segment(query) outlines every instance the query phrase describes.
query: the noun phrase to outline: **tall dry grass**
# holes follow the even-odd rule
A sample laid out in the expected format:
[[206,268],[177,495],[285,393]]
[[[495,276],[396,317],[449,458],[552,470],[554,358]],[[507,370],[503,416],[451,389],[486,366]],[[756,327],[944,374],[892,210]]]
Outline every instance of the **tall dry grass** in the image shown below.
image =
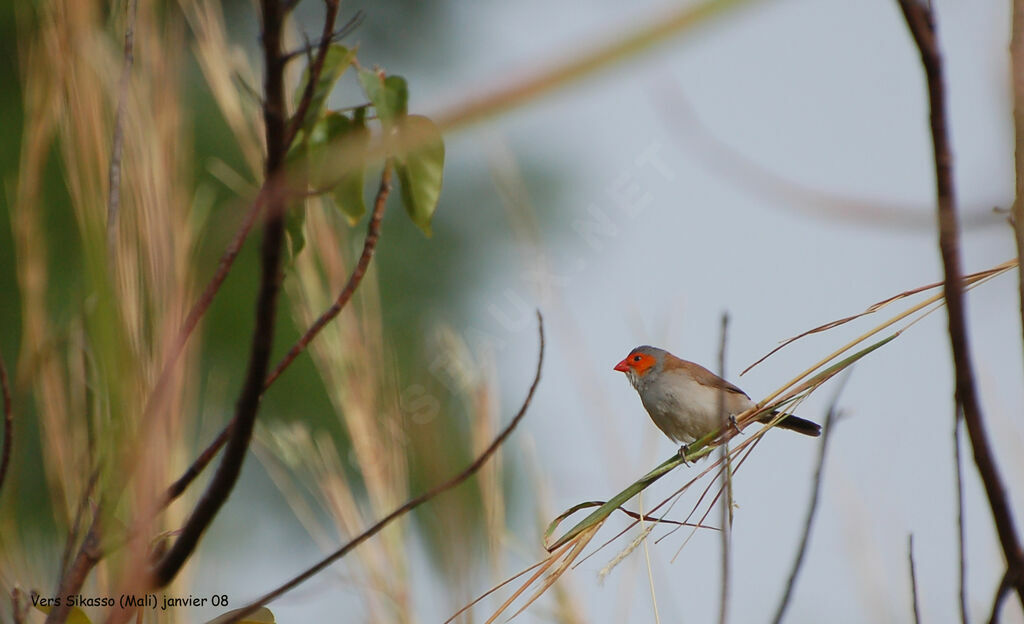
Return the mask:
[[[185,438],[195,423],[186,416],[195,412],[194,356],[185,357],[174,372],[166,400],[143,421],[143,406],[190,301],[197,269],[192,261],[198,232],[189,217],[192,198],[190,127],[182,99],[185,32],[182,22],[163,14],[151,3],[140,3],[135,21],[134,68],[123,95],[123,152],[120,188],[107,188],[123,58],[124,4],[107,15],[107,2],[54,0],[21,7],[19,47],[25,114],[17,187],[11,211],[23,327],[17,377],[18,388],[33,396],[31,408],[40,422],[43,467],[58,531],[67,534],[75,525],[80,510],[100,509],[107,529],[103,544],[123,542],[131,535],[151,535],[179,524],[178,510],[153,521],[161,487],[186,460]],[[150,548],[144,540],[129,540],[130,549],[111,549],[88,586],[94,592],[118,587]],[[33,553],[25,551],[16,508],[4,507],[1,557],[7,560],[33,561]],[[73,229],[76,248],[52,248],[51,227]],[[51,259],[77,253],[69,262],[79,270],[72,276],[52,274]],[[5,591],[22,581],[23,568],[3,564],[2,583]],[[119,194],[120,210],[108,239],[107,208],[112,193]],[[72,296],[55,302],[51,284],[70,282]],[[48,174],[58,168],[63,182],[58,188],[47,185]],[[90,490],[91,475],[97,475],[95,488]]]

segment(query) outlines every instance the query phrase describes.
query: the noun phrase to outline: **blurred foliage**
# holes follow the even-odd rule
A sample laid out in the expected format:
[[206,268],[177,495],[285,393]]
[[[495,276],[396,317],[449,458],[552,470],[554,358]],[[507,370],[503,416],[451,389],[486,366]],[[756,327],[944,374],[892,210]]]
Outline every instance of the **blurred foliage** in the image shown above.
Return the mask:
[[[436,404],[437,418],[423,419],[404,407],[411,493],[426,489],[461,469],[474,455],[471,440],[477,410],[461,392],[432,370],[436,346],[428,339],[439,322],[462,327],[474,292],[486,286],[495,248],[509,237],[505,212],[484,165],[447,165],[436,218],[430,223],[432,193],[409,183],[409,175],[438,175],[438,146],[427,146],[421,153],[408,156],[399,172],[402,195],[392,193],[371,275],[379,280],[381,325],[387,348],[396,367],[398,400],[413,386]],[[200,285],[209,279],[246,206],[213,170],[246,171],[246,162],[192,55],[186,55],[183,129],[195,154],[187,164],[195,184],[192,209],[205,220],[194,258]],[[203,417],[190,447],[204,447],[229,417],[248,355],[258,274],[257,253],[258,233],[252,233],[204,320],[196,393]],[[0,213],[0,351],[12,370],[17,361],[22,322],[11,230],[10,203],[16,189],[23,117],[17,38],[31,36],[32,8],[0,2],[0,106],[9,136],[0,146],[0,170],[5,184]],[[388,2],[367,4],[368,19],[351,40],[360,43],[360,56],[419,81],[427,81],[449,51],[441,44],[457,37],[452,24],[442,16],[448,7],[439,3]],[[54,326],[68,327],[90,294],[81,270],[82,245],[72,219],[57,147],[53,147],[44,176],[45,201],[38,207],[44,219],[50,269],[47,296]],[[478,486],[465,484],[415,514],[434,563],[447,572],[465,578],[473,566],[465,556],[481,550],[482,497]],[[304,422],[314,429],[332,432],[342,458],[350,458],[348,437],[311,358],[303,354],[266,396],[259,419],[264,422]],[[12,477],[4,496],[17,496],[21,526],[49,534],[55,528],[42,467],[43,451],[28,385],[22,378],[16,384],[17,425]],[[223,3],[233,41],[254,52],[258,34],[250,2]],[[289,314],[280,314],[274,360],[278,359],[304,330]],[[532,188],[544,196],[557,191],[556,175],[526,164]],[[299,8],[307,32],[317,32],[321,6],[305,1]],[[365,219],[351,228],[348,255],[352,256],[365,231]],[[166,20],[180,19],[175,2],[160,5]],[[433,235],[428,239],[410,223],[400,204],[403,200],[418,226]],[[366,171],[366,188],[375,188],[378,171]],[[503,423],[509,416],[499,409],[489,417]],[[363,101],[363,96],[339,95],[342,100]],[[409,102],[415,111],[416,93],[412,87]],[[345,209],[354,221],[361,211]],[[358,477],[351,461],[343,466]],[[360,7],[344,5],[346,12]]]

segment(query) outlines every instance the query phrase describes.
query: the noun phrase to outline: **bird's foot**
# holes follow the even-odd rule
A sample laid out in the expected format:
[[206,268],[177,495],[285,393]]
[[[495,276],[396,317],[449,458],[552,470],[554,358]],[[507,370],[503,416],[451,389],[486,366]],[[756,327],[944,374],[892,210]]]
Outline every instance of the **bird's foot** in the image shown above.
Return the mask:
[[730,414],[729,419],[728,417],[729,424],[735,431],[737,434],[741,434],[742,430],[738,426],[735,416],[736,415]]
[[679,447],[677,454],[681,458],[684,465],[690,465],[690,463],[686,458],[686,454],[689,449],[688,445],[684,444]]

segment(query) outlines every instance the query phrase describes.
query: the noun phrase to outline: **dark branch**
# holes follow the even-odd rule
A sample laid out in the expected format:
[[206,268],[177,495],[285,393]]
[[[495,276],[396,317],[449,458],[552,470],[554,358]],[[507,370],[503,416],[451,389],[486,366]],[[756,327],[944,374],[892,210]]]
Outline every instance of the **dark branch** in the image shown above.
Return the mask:
[[65,547],[61,560],[60,573],[63,575],[67,574],[74,546],[78,542],[80,528],[99,476],[99,469],[97,466],[93,471],[79,500],[73,520],[66,540]]
[[1,490],[8,470],[12,447],[13,421],[13,411],[8,374],[2,356],[0,356],[0,393],[2,393],[3,415],[3,442],[2,451],[0,451],[0,490]]
[[[312,341],[325,325],[335,318],[347,304],[361,283],[373,256],[379,239],[383,215],[391,188],[392,164],[389,159],[385,164],[369,223],[361,254],[346,283],[330,308],[321,315],[275,367],[264,383],[264,391],[275,381],[294,360]],[[233,419],[222,430],[217,437],[199,456],[180,478],[170,486],[167,495],[167,503],[178,497],[209,463],[227,440],[234,421]]]
[[913,551],[913,536],[911,533],[908,537],[908,549],[909,571],[911,587],[912,609],[915,624],[921,624],[917,585],[916,572]]
[[838,402],[842,391],[850,375],[846,373],[841,380],[825,416],[823,424],[823,433],[813,483],[811,499],[809,504],[799,547],[782,597],[773,620],[773,624],[781,624],[791,598],[805,557],[820,497],[821,486],[823,479],[825,460],[829,442],[834,425],[838,418]]
[[[229,496],[238,478],[251,439],[272,347],[276,313],[276,301],[280,286],[280,268],[283,244],[285,200],[284,193],[273,192],[275,184],[271,188],[261,250],[261,275],[250,357],[244,384],[236,404],[233,427],[218,469],[174,543],[153,568],[154,583],[161,588],[171,582],[194,550],[202,535]],[[265,96],[264,116],[267,153],[265,177],[267,181],[276,181],[283,168],[288,147],[281,45],[284,19],[283,6],[276,0],[261,0],[262,39],[265,69]]]
[[385,164],[371,217],[369,221],[362,251],[356,264],[346,283],[334,302],[310,327],[277,365],[266,379],[265,388],[270,386],[294,360],[312,341],[324,327],[339,314],[355,293],[365,275],[379,239],[383,215],[391,188],[392,163],[389,159]]
[[[314,95],[315,87],[319,80],[329,51],[339,6],[339,0],[324,0],[325,6],[325,14],[323,30],[317,49],[317,54],[307,73],[308,77],[297,108],[288,125],[285,136],[285,145],[289,146],[302,126]],[[282,55],[279,59],[282,65],[286,62],[286,58]]]
[[[332,44],[337,42],[346,37],[357,29],[361,25],[365,18],[365,14],[362,10],[358,10],[349,21],[330,35],[329,43]],[[305,46],[284,54],[284,60],[289,61],[299,56],[308,55],[312,53],[320,45],[307,42]]]
[[215,273],[196,302],[190,310],[167,357],[153,390],[149,396],[143,411],[143,420],[147,421],[153,410],[163,402],[171,379],[171,374],[190,336],[209,307],[229,273],[250,231],[268,198],[269,186],[265,184],[249,208],[239,228],[219,260]]
[[960,448],[960,435],[962,420],[962,409],[957,405],[954,415],[953,439],[957,513],[958,576],[958,593],[961,624],[968,624],[968,618],[966,584],[966,555],[965,548],[964,515],[963,463]]
[[483,452],[468,466],[449,480],[416,497],[409,500],[362,533],[314,565],[276,589],[260,597],[245,608],[241,609],[223,624],[235,622],[259,608],[271,602],[320,572],[375,535],[395,520],[441,494],[459,485],[475,474],[503,444],[526,414],[540,381],[545,349],[545,341],[542,314],[538,311],[539,352],[537,366],[534,378],[523,403],[516,415]]
[[[100,548],[101,526],[101,506],[97,505],[93,510],[93,517],[91,525],[73,562],[67,571],[62,577],[56,595],[65,596],[78,593],[91,570],[98,562],[102,555]],[[71,610],[72,605],[70,600],[62,600],[60,605],[53,607],[46,617],[45,624],[55,624],[65,622]]]
[[1009,569],[1004,574],[997,588],[995,596],[993,600],[990,616],[988,620],[989,624],[999,624],[999,615],[1003,603],[1012,586]]
[[990,447],[975,383],[967,336],[959,237],[953,181],[952,158],[948,134],[942,58],[939,49],[934,19],[930,6],[911,0],[898,0],[914,41],[919,51],[927,82],[930,111],[930,122],[935,162],[939,244],[944,270],[944,291],[948,314],[948,326],[956,381],[955,400],[962,407],[975,462],[984,485],[998,536],[1008,568],[1008,575],[1024,607],[1024,551],[1016,531],[1006,490]]

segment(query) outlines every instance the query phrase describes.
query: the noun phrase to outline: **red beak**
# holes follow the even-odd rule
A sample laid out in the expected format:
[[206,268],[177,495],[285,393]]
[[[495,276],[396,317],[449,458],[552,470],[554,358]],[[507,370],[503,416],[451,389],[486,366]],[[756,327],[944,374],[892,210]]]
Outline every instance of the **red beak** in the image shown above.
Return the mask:
[[614,366],[613,370],[625,373],[629,370],[628,357],[627,357]]

